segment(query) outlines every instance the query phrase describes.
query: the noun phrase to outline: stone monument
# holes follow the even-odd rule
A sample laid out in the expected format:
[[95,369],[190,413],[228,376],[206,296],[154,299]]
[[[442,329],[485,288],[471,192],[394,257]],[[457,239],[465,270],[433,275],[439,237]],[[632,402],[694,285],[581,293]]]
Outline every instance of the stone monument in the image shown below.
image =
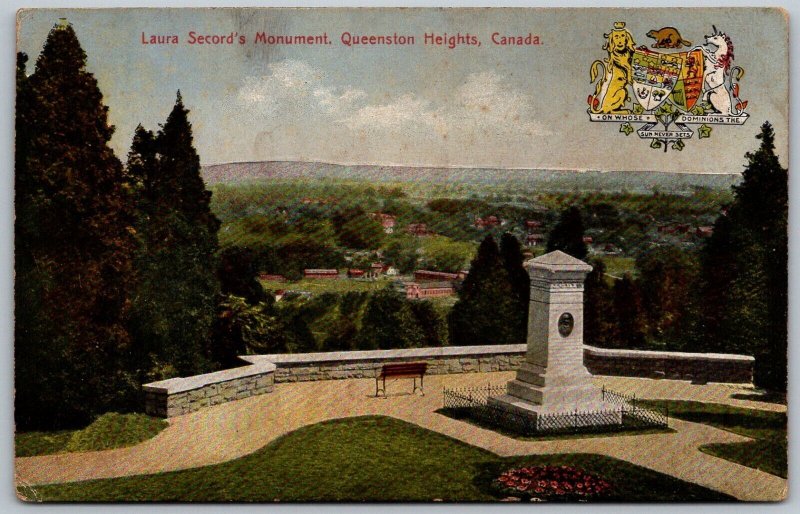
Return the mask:
[[[619,424],[622,420],[619,406],[603,401],[601,390],[592,383],[590,374],[583,363],[583,294],[586,275],[592,270],[592,266],[561,251],[555,251],[526,262],[531,283],[526,357],[514,380],[508,383],[507,394],[489,398],[489,404],[511,412],[535,418],[545,415],[570,414],[571,426],[583,426]],[[595,416],[575,416],[575,413],[590,413]]]

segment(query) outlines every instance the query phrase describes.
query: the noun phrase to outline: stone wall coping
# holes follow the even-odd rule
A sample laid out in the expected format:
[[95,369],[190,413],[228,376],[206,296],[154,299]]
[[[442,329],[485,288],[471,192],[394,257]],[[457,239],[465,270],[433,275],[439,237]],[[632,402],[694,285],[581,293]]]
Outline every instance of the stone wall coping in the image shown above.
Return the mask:
[[584,350],[590,354],[599,355],[609,357],[652,359],[689,360],[701,360],[711,362],[735,362],[750,363],[755,361],[753,356],[734,354],[706,353],[675,352],[663,351],[628,350],[622,349],[611,349],[601,348],[584,345]]
[[270,362],[278,365],[285,364],[307,364],[329,362],[367,361],[380,361],[411,358],[435,358],[462,357],[466,358],[502,354],[518,354],[525,353],[527,349],[527,344],[510,345],[458,346],[386,350],[352,351],[265,355],[250,355],[240,356],[240,359],[253,363]]
[[204,374],[185,377],[180,377],[144,384],[143,389],[148,392],[165,393],[169,395],[201,388],[205,386],[229,381],[274,372],[277,366],[269,361],[260,361],[250,365]]
[[[400,359],[451,358],[478,358],[485,356],[509,354],[513,355],[524,354],[527,350],[527,344],[499,345],[463,346],[407,349],[385,350],[328,352],[293,354],[252,355],[240,356],[241,360],[250,363],[250,365],[195,376],[174,378],[146,384],[142,387],[147,392],[165,393],[169,395],[201,388],[205,386],[273,372],[280,366],[305,365],[332,363],[375,361],[379,362]],[[710,363],[723,362],[753,363],[755,359],[751,356],[732,354],[699,353],[611,349],[600,348],[584,345],[584,349],[587,354],[608,357],[641,359],[700,360]]]

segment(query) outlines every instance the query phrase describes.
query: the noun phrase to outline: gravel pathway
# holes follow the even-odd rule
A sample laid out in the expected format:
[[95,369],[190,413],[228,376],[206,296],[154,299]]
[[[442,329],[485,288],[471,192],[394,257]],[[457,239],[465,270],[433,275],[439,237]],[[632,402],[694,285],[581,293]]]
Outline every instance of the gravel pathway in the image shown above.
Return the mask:
[[[304,426],[336,418],[375,414],[395,417],[491,451],[501,456],[578,452],[608,455],[750,501],[780,500],[786,497],[787,480],[702,453],[697,448],[702,444],[747,441],[745,437],[705,425],[670,419],[670,425],[678,432],[672,433],[539,441],[520,441],[435,413],[442,405],[442,387],[468,387],[503,384],[514,376],[511,372],[427,376],[425,396],[407,394],[411,384],[405,380],[389,383],[389,399],[374,398],[374,379],[359,379],[277,384],[274,393],[223,404],[171,419],[170,426],[154,438],[133,447],[97,452],[73,453],[15,459],[17,482],[31,485],[164,472],[220,463],[254,452],[280,436]],[[731,397],[753,391],[729,384],[694,385],[687,382],[616,377],[595,377],[595,383],[619,392],[636,393],[637,397],[705,401],[766,410],[785,411],[785,406]]]

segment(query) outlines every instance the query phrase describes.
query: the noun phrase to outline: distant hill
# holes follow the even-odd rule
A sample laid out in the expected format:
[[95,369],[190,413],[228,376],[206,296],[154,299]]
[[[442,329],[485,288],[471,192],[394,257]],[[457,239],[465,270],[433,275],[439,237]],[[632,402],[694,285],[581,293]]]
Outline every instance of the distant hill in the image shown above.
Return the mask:
[[345,165],[311,162],[277,161],[262,161],[219,164],[203,166],[202,173],[207,184],[232,183],[277,179],[325,179],[364,180],[374,182],[405,182],[438,184],[461,183],[496,185],[517,185],[548,191],[622,191],[648,193],[655,188],[666,193],[689,193],[696,187],[705,187],[715,189],[727,189],[741,180],[740,174],[708,174],[614,171],[583,171],[585,172],[523,169],[461,168],[445,168],[363,165]]

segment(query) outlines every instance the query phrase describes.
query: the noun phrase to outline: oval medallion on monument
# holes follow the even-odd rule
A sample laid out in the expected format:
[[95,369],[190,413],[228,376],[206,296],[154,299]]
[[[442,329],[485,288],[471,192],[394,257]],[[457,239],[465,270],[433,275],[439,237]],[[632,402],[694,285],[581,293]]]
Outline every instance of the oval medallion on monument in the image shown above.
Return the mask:
[[558,322],[558,329],[559,333],[562,337],[566,337],[570,335],[573,329],[574,325],[574,319],[571,313],[565,312],[559,317]]

